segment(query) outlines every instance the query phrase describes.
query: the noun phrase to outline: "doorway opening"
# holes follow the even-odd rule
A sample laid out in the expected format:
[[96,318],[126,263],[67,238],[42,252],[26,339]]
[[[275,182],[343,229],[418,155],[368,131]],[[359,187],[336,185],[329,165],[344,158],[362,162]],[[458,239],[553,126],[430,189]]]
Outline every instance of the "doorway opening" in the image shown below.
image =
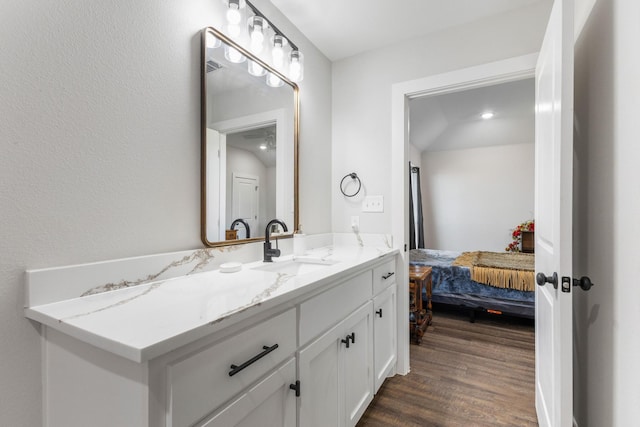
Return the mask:
[[[423,97],[449,94],[527,79],[534,76],[537,55],[533,54],[460,70],[416,80],[395,84],[392,88],[392,187],[405,189],[393,193],[393,207],[392,218],[394,241],[409,242],[409,209],[410,203],[409,184],[410,174],[406,171],[410,161],[410,134],[409,130],[410,114],[410,103]],[[398,353],[398,373],[405,373],[409,371],[409,332],[399,330],[399,343],[401,343]],[[409,317],[409,296],[399,292],[399,304],[398,315],[400,319]],[[405,277],[399,277],[398,280],[408,281],[408,270],[410,259],[410,254],[407,247],[401,255],[402,271]]]

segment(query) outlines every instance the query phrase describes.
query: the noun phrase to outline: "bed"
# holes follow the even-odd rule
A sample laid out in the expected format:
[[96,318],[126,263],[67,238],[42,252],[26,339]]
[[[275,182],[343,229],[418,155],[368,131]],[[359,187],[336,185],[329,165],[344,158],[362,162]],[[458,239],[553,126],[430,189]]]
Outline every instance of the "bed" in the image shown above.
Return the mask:
[[[481,310],[496,313],[501,313],[533,319],[535,311],[535,297],[533,273],[533,269],[528,267],[524,271],[508,265],[499,270],[500,276],[512,274],[517,280],[513,279],[507,280],[508,283],[491,285],[472,280],[472,272],[474,278],[487,282],[492,282],[483,275],[478,276],[478,272],[484,269],[468,260],[480,252],[468,253],[426,249],[411,249],[410,254],[410,265],[432,266],[432,302],[460,306],[469,308],[473,322],[475,310]],[[530,263],[533,264],[533,255],[521,254],[522,258],[530,257]],[[497,258],[503,254],[482,252]],[[422,299],[427,299],[425,294]],[[466,257],[466,261],[460,262]]]

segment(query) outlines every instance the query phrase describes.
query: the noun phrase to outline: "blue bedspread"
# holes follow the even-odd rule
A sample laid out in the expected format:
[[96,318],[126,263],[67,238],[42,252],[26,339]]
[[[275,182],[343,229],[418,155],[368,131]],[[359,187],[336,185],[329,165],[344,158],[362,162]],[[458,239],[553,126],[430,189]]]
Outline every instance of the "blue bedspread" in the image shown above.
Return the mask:
[[462,252],[425,249],[412,249],[410,253],[410,264],[432,266],[432,298],[433,302],[457,303],[462,300],[475,307],[492,308],[529,316],[533,316],[533,310],[535,298],[535,292],[529,292],[495,287],[479,283],[471,280],[469,268],[465,267],[452,266],[453,262]]

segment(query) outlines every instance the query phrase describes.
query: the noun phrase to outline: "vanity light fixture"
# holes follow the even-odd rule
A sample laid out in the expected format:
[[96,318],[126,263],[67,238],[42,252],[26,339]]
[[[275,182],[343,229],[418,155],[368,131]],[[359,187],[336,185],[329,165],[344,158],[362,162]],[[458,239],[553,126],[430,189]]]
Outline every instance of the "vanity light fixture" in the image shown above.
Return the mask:
[[492,112],[486,112],[481,115],[482,119],[486,120],[490,119],[494,117],[494,113]]
[[[304,74],[304,56],[297,46],[276,27],[248,0],[223,0],[227,6],[226,19],[227,34],[237,42],[247,41],[249,45],[249,50],[257,55],[265,53],[265,40],[270,40],[269,46],[272,65],[280,72],[285,75],[292,81],[297,83],[303,80]],[[225,50],[225,56],[229,61],[238,63],[243,62],[247,58],[235,49],[231,48]],[[263,76],[267,73],[265,69],[254,61],[249,60],[248,65],[248,72],[255,76]],[[277,75],[267,75],[267,85],[274,87],[282,86],[282,81]],[[246,33],[242,32],[241,24],[245,13],[251,15],[246,22]],[[273,36],[268,37],[269,33]]]

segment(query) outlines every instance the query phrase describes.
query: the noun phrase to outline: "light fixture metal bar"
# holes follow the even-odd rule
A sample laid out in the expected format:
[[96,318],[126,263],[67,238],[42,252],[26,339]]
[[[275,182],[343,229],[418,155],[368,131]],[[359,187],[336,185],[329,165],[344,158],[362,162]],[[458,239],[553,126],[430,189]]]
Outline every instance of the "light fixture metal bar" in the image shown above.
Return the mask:
[[263,14],[248,0],[245,0],[246,3],[255,15],[259,16],[268,22],[276,34],[281,36],[287,39],[292,49],[298,51],[298,47],[294,44],[292,40],[289,38],[281,31]]

